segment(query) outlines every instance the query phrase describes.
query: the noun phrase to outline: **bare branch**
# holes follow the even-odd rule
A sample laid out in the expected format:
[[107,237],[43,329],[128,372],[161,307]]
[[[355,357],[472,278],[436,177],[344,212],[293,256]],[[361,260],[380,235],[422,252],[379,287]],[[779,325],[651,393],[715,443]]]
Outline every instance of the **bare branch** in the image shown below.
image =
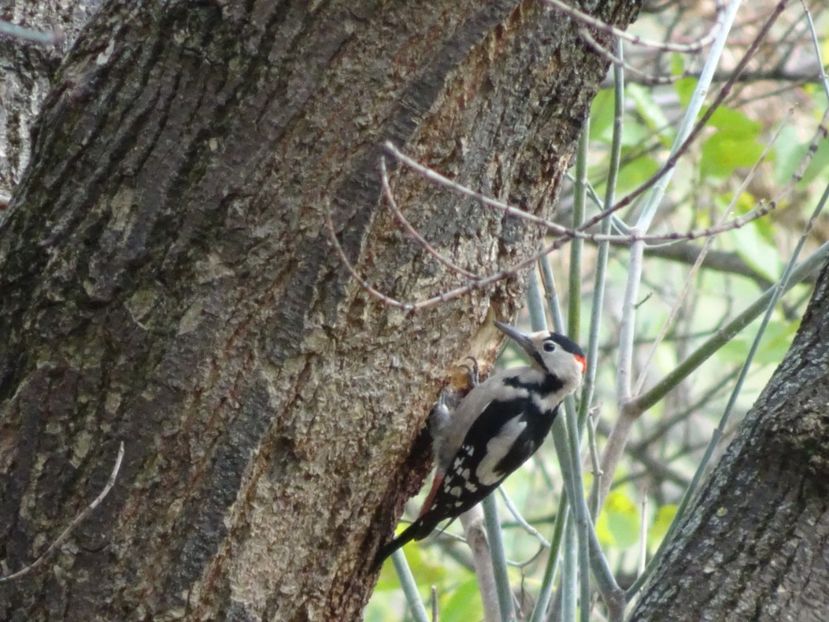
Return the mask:
[[54,45],[60,43],[64,36],[59,32],[47,32],[28,28],[2,20],[0,20],[0,35],[5,35],[14,38],[42,45]]
[[[342,263],[365,291],[387,305],[407,311],[426,309],[456,299],[477,289],[482,289],[504,279],[514,277],[518,272],[527,268],[540,258],[560,248],[574,238],[586,239],[594,242],[607,241],[618,243],[651,242],[662,242],[690,240],[717,235],[743,226],[770,213],[778,206],[775,202],[764,205],[750,213],[718,226],[681,233],[653,234],[608,235],[589,232],[585,229],[617,210],[617,205],[605,210],[576,229],[570,229],[478,193],[447,178],[406,156],[390,143],[385,143],[388,152],[435,183],[454,189],[463,194],[477,198],[484,204],[559,233],[558,237],[538,252],[506,269],[478,277],[464,285],[456,287],[426,299],[413,302],[404,302],[391,297],[372,286],[356,269],[347,257],[337,238],[329,207],[325,211],[326,227],[331,241]],[[452,269],[463,271],[433,248],[433,254],[441,258],[441,263],[451,264]],[[418,234],[422,244],[431,245]]]
[[639,83],[649,85],[656,85],[671,84],[686,75],[684,74],[674,76],[668,75],[655,75],[646,73],[634,67],[615,55],[600,44],[590,33],[586,28],[580,28],[578,32],[581,38],[596,52],[603,56],[615,65],[623,67],[626,71],[639,76]]
[[730,78],[721,88],[711,104],[700,117],[685,139],[672,153],[661,168],[645,182],[616,203],[593,217],[584,224],[583,229],[588,229],[608,216],[631,204],[637,198],[656,185],[659,180],[672,170],[700,134],[715,112],[729,95],[733,87],[760,46],[789,0],[780,0],[771,13],[735,68]]
[[[708,237],[705,242],[691,269],[685,278],[682,290],[674,302],[671,309],[649,351],[641,368],[634,393],[638,395],[642,391],[647,375],[648,370],[657,350],[675,321],[686,300],[690,294],[693,282],[705,258],[713,243],[713,237]],[[791,116],[793,110],[789,109],[785,122],[780,123],[774,135],[735,192],[729,204],[723,212],[720,218],[720,225],[724,224],[734,208],[741,194],[756,174],[761,164],[765,161],[772,146],[776,141],[785,124]],[[776,205],[776,200],[772,204]]]
[[390,187],[385,159],[381,157],[380,162],[382,188],[387,200],[390,209],[400,223],[410,236],[418,242],[424,249],[441,263],[456,272],[468,278],[479,279],[478,275],[459,266],[438,252],[417,230],[405,217],[397,205]]
[[105,498],[109,493],[114,485],[120,469],[124,453],[124,445],[123,440],[120,445],[112,471],[106,484],[99,494],[84,510],[79,513],[63,531],[35,561],[14,573],[0,578],[0,583],[16,580],[33,572],[45,563],[62,545],[69,537],[73,531]]
[[[729,94],[733,86],[787,4],[788,0],[780,0],[771,13],[739,62],[728,82],[723,85],[712,103],[701,116],[684,140],[655,175],[615,204],[587,220],[576,231],[566,228],[475,192],[439,174],[407,157],[389,142],[384,145],[387,151],[404,163],[434,182],[454,189],[504,213],[515,216],[545,227],[560,237],[531,257],[508,268],[477,279],[465,285],[448,290],[430,298],[415,302],[403,302],[386,295],[372,286],[360,275],[349,261],[337,239],[331,218],[330,210],[326,209],[326,223],[331,239],[340,258],[351,274],[365,290],[385,304],[408,311],[428,308],[457,298],[477,289],[483,288],[503,279],[512,277],[519,271],[528,267],[540,257],[557,249],[574,237],[589,239],[596,241],[603,239],[599,234],[584,233],[605,218],[630,204],[672,170]],[[607,236],[609,242],[625,239],[631,241],[671,241],[706,237],[745,225],[752,220],[763,216],[776,208],[777,203],[773,201],[750,214],[734,220],[722,226],[684,234],[675,233],[653,236],[635,233],[627,237]],[[801,178],[805,166],[798,171]],[[551,3],[558,0],[544,0]]]
[[[387,151],[401,162],[434,183],[478,200],[483,204],[506,214],[546,228],[551,235],[563,237],[562,244],[574,238],[597,242],[606,241],[617,244],[628,244],[639,241],[649,243],[691,240],[714,236],[743,226],[770,213],[777,207],[776,203],[769,203],[746,215],[709,228],[661,234],[644,234],[635,232],[623,235],[595,233],[587,231],[587,225],[593,226],[599,222],[594,218],[578,228],[569,228],[558,224],[477,192],[446,177],[406,155],[388,141],[384,146]],[[606,210],[598,215],[600,220],[610,215],[611,210]]]
[[475,199],[487,206],[492,207],[507,215],[514,216],[549,229],[551,233],[559,235],[570,235],[574,237],[578,234],[571,229],[557,224],[537,216],[498,200],[475,191],[446,177],[434,170],[416,161],[405,154],[389,141],[384,144],[384,149],[401,162],[427,179],[439,185],[453,190],[461,194]]
[[[649,40],[626,32],[578,10],[558,0],[543,0],[548,4],[560,10],[569,16],[578,20],[601,31],[611,34],[637,45],[665,51],[672,51],[684,53],[693,53],[699,51],[713,41],[719,25],[718,21],[708,34],[696,41],[688,44],[682,44]],[[718,18],[721,11],[718,10]]]
[[473,556],[473,564],[478,581],[479,588],[483,604],[485,622],[497,622],[500,618],[500,608],[489,546],[487,541],[482,506],[478,504],[459,517]]

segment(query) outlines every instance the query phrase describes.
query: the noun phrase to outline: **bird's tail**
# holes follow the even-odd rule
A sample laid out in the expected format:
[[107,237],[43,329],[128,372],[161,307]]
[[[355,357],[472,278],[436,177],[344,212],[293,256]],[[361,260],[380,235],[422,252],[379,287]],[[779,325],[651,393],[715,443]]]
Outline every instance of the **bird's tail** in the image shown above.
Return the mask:
[[412,540],[418,540],[424,537],[432,530],[433,526],[425,524],[423,520],[419,518],[410,525],[398,536],[389,542],[381,546],[378,551],[372,566],[372,570],[377,570],[388,557],[397,550]]

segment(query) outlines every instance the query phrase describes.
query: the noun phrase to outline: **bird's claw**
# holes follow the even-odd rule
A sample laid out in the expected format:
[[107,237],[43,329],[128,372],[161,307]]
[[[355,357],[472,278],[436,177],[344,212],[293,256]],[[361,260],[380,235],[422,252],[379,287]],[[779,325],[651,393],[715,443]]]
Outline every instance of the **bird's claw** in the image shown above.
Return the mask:
[[467,369],[469,383],[471,388],[476,387],[480,381],[479,366],[476,358],[472,356],[468,356],[463,360],[469,360],[472,362],[471,366],[464,364],[460,366]]

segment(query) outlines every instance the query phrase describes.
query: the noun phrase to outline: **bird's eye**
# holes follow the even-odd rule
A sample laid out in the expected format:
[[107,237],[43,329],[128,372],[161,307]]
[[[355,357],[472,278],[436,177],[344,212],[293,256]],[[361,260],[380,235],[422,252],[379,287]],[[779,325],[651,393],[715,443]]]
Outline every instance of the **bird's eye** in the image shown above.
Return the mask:
[[549,341],[548,341],[543,344],[543,348],[545,352],[551,352],[555,351],[556,347],[554,343]]

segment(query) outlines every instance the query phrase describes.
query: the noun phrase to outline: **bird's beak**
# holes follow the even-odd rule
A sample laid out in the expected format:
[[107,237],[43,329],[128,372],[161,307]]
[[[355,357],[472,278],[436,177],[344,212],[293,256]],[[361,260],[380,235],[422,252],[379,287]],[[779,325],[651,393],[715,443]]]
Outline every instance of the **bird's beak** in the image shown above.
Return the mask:
[[534,346],[529,337],[512,326],[502,322],[495,320],[494,323],[496,327],[524,349],[528,356],[534,359]]

